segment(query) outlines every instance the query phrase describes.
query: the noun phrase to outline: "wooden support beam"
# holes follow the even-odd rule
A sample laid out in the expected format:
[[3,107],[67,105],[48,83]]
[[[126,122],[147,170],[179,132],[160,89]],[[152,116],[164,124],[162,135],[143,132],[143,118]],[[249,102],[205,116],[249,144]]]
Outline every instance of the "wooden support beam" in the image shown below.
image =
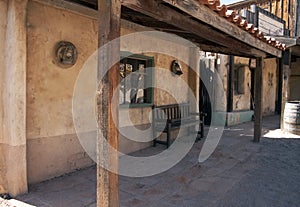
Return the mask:
[[[212,26],[214,28],[220,30],[223,36],[228,35],[231,37],[233,37],[241,42],[245,43],[245,46],[251,46],[253,51],[249,52],[258,57],[265,57],[256,53],[259,51],[263,51],[267,53],[276,57],[281,57],[282,53],[281,50],[277,49],[270,45],[261,41],[260,39],[254,37],[246,31],[245,31],[234,24],[228,21],[206,6],[198,3],[198,1],[192,0],[184,0],[186,1],[178,0],[161,0],[164,2],[188,14],[202,22]],[[233,48],[235,43],[231,41]]]
[[[102,167],[99,163],[106,163],[117,171],[118,165],[118,128],[118,99],[112,100],[113,94],[118,92],[116,89],[119,82],[119,63],[116,64],[112,62],[119,59],[120,55],[120,41],[114,41],[114,43],[109,45],[106,51],[99,52],[98,59],[98,68],[97,72],[99,84],[97,94],[97,117],[98,127],[97,150],[97,207],[119,207],[118,194],[118,175],[113,173]],[[120,36],[120,31],[121,5],[120,0],[98,0],[99,10],[98,29],[99,27],[98,42],[99,48],[117,38]],[[105,144],[106,140],[110,146],[116,150],[114,152]],[[111,68],[110,65],[114,65]]]
[[255,96],[254,101],[255,102],[254,115],[255,119],[254,124],[254,142],[259,142],[261,137],[262,129],[262,103],[263,83],[263,65],[264,59],[262,58],[257,58],[256,61],[255,78],[255,86],[254,91],[255,89],[254,96]]
[[276,59],[277,69],[278,78],[277,82],[278,86],[277,93],[277,98],[278,96],[277,100],[276,107],[275,106],[276,112],[277,114],[281,114],[282,106],[282,91],[283,75],[283,62],[282,58],[278,58]]
[[[205,18],[199,19],[194,10],[182,7],[183,2],[179,1],[175,6],[178,8],[177,10],[171,7],[159,3],[159,1],[149,0],[122,0],[122,4],[123,6],[132,10],[148,16],[156,20],[170,25],[184,31],[188,31],[190,33],[203,40],[209,41],[214,43],[215,48],[214,52],[216,52],[241,56],[254,57],[266,57],[265,49],[272,54],[278,55],[281,51],[255,38],[235,25],[229,22],[222,17],[219,16],[211,10],[198,4],[201,8],[202,12],[209,12],[201,15],[201,17],[205,16]],[[215,28],[219,24],[218,22],[226,23],[228,27],[226,31],[235,30],[227,35]],[[141,21],[136,23],[151,27],[148,21],[144,23]],[[183,13],[178,12],[178,9],[182,9]],[[249,38],[254,41],[250,42],[246,39]],[[195,19],[201,20],[203,22],[196,21]],[[195,16],[188,16],[189,13]],[[255,46],[257,46],[261,49],[256,49]],[[192,41],[196,44],[197,44],[197,41]],[[208,18],[209,22],[205,19]],[[219,48],[219,51],[215,50]]]
[[233,78],[234,70],[234,56],[230,55],[229,58],[229,62],[228,79],[228,84],[227,89],[228,87],[227,94],[227,112],[232,112],[233,110],[233,101],[234,85],[234,76]]
[[289,49],[284,52],[283,59],[281,64],[282,70],[282,76],[279,78],[282,78],[282,85],[279,87],[282,87],[281,113],[281,120],[280,124],[281,130],[284,130],[284,111],[286,102],[289,100],[289,96],[290,92],[289,88],[290,76],[290,72],[291,54],[291,50]]

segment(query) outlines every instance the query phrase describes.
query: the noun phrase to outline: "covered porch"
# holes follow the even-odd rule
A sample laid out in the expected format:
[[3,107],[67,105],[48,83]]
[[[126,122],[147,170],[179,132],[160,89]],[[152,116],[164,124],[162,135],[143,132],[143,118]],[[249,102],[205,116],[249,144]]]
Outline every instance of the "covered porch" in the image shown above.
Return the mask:
[[[169,170],[161,174],[149,177],[135,178],[120,176],[119,185],[119,191],[120,207],[160,206],[165,207],[190,206],[242,206],[246,204],[250,206],[283,206],[287,204],[291,206],[297,206],[300,201],[299,196],[300,182],[298,174],[300,168],[299,155],[300,139],[288,139],[288,137],[298,137],[289,135],[280,136],[278,132],[280,119],[279,115],[263,118],[263,129],[264,137],[260,143],[252,143],[248,141],[253,135],[253,130],[251,122],[232,127],[226,127],[220,143],[212,156],[206,161],[200,164],[197,159],[204,141],[198,142],[181,162]],[[59,207],[69,206],[78,207],[91,207],[96,206],[96,167],[92,167],[29,187],[29,194],[18,196],[17,200],[37,207],[48,207],[52,206]],[[164,147],[152,147],[133,154],[136,156],[143,156],[159,152],[165,148]],[[276,132],[274,137],[272,132]]]
[[[284,45],[272,39],[265,38],[262,33],[234,14],[227,11],[226,7],[219,5],[220,1],[197,1],[191,0],[185,1],[153,0],[113,0],[109,1],[103,0],[96,1],[92,0],[65,1],[59,0],[50,1],[46,0],[31,0],[31,4],[37,2],[43,5],[50,5],[63,11],[70,11],[96,20],[98,42],[89,41],[92,45],[101,47],[120,36],[120,27],[121,19],[163,32],[175,34],[191,42],[197,46],[191,50],[197,52],[199,48],[205,51],[248,57],[256,59],[255,79],[255,118],[254,129],[251,124],[250,131],[242,138],[248,141],[247,147],[258,147],[248,140],[259,142],[262,134],[262,93],[261,89],[263,68],[263,59],[270,57],[281,58]],[[28,97],[32,98],[33,102],[35,98],[31,93],[26,76],[28,57],[26,52],[28,40],[24,34],[27,34],[26,21],[27,1],[20,2],[15,0],[10,2],[7,7],[9,11],[7,21],[10,25],[7,29],[7,34],[15,34],[3,46],[6,53],[13,54],[6,59],[5,66],[7,73],[4,81],[5,89],[1,95],[8,99],[2,104],[8,115],[4,117],[3,122],[9,126],[9,131],[5,131],[5,155],[3,159],[9,175],[20,175],[17,180],[12,176],[7,176],[6,188],[13,196],[27,191],[28,182],[27,171],[28,164],[27,153],[30,134],[27,130],[28,122],[26,109],[35,109],[35,107],[29,108]],[[98,135],[102,133],[103,137],[99,136],[97,141],[98,157],[97,162],[108,161],[118,170],[118,154],[110,152],[104,143],[105,139],[116,150],[119,146],[119,134],[118,130],[119,100],[113,99],[113,95],[118,94],[117,84],[119,84],[120,68],[119,61],[114,62],[120,58],[120,42],[117,41],[103,53],[98,56],[97,80],[99,84],[96,92],[97,96],[97,110]],[[97,186],[97,206],[118,206],[121,201],[126,192],[121,191],[122,185],[126,187],[126,179],[119,181],[119,176],[98,165],[96,174]],[[44,132],[36,126],[39,122],[32,123],[34,134]],[[178,178],[178,183],[184,184],[193,180],[186,180],[183,176]],[[197,65],[196,53],[191,52],[191,62]],[[198,156],[186,156],[189,165],[193,162]],[[178,165],[179,171],[186,173],[185,168]],[[73,133],[73,122],[67,124]],[[35,143],[40,143],[40,137],[36,136],[31,139],[39,140]],[[37,28],[28,25],[29,30],[33,31]],[[73,164],[77,160],[68,160],[68,164]],[[145,187],[143,183],[136,186],[141,189]],[[73,137],[64,137],[64,139],[73,141]],[[157,176],[164,180],[166,176],[162,174]],[[197,164],[196,168],[197,174],[201,175]],[[201,142],[193,147],[199,149]],[[111,68],[107,74],[104,68]],[[135,202],[139,203],[141,199],[127,202]],[[54,126],[52,131],[60,130]],[[48,145],[44,142],[44,146],[47,150]],[[148,190],[150,195],[156,193]],[[95,205],[94,199],[90,204]],[[62,139],[59,135],[55,139]],[[121,199],[117,198],[120,192]],[[66,16],[62,11],[61,16]],[[41,150],[40,156],[45,151]],[[78,34],[72,34],[71,38]],[[34,37],[30,41],[35,42]],[[46,93],[40,92],[46,97]],[[49,154],[53,153],[50,148]],[[31,49],[28,53],[35,51]],[[64,150],[59,149],[62,154]],[[53,79],[58,78],[53,75]],[[70,131],[63,129],[61,131]],[[111,121],[116,118],[115,122]],[[63,21],[59,22],[63,25]]]

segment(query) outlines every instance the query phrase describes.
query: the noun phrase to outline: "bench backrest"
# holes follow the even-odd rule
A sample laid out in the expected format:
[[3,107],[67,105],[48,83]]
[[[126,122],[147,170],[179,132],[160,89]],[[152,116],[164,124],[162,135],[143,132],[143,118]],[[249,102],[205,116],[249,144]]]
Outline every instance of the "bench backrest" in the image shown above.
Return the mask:
[[164,120],[181,119],[188,118],[190,115],[190,107],[189,103],[182,103],[180,104],[175,104],[156,106],[154,104],[153,109],[153,116],[154,120]]

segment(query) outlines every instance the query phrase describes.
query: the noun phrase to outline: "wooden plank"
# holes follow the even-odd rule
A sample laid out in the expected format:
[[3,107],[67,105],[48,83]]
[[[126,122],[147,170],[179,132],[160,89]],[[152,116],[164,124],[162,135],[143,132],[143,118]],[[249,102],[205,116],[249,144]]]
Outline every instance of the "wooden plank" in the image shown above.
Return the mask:
[[258,27],[260,31],[266,33],[264,34],[279,36],[283,36],[284,34],[284,25],[283,23],[272,18],[260,12],[259,11],[258,23],[259,27]]
[[196,44],[202,51],[216,53],[220,53],[226,55],[231,55],[245,57],[253,58],[253,53],[252,55],[248,53],[242,53],[241,51],[235,50],[232,48],[219,47],[217,46],[205,44],[199,43],[201,44]]
[[[276,57],[282,57],[282,53],[281,50],[277,49],[270,45],[261,41],[260,39],[254,37],[246,31],[245,31],[234,24],[228,21],[209,8],[204,5],[200,4],[194,0],[187,0],[183,1],[179,0],[161,0],[178,9],[207,24],[211,25],[215,28],[228,35],[235,38],[240,41],[261,51],[265,51],[267,53]],[[233,46],[236,43],[231,42]],[[258,57],[260,56],[255,56]]]
[[263,58],[257,58],[256,61],[255,78],[255,86],[254,91],[255,89],[254,98],[255,106],[254,111],[254,115],[255,119],[254,124],[254,142],[259,142],[262,134],[262,104],[263,80],[262,76],[263,76]]
[[291,54],[291,50],[289,49],[284,52],[284,56],[281,64],[282,70],[282,76],[279,78],[282,78],[282,86],[279,87],[282,87],[282,92],[281,96],[282,100],[281,105],[281,122],[280,124],[281,130],[284,130],[284,111],[286,102],[289,100],[289,95],[290,75],[290,70]]
[[[110,172],[98,164],[106,162],[110,166],[117,170],[118,166],[118,152],[117,154],[118,146],[118,108],[119,104],[117,99],[112,100],[113,94],[119,92],[116,89],[119,82],[119,63],[113,64],[113,60],[118,60],[120,56],[120,41],[114,41],[114,44],[110,44],[107,51],[98,55],[98,81],[99,85],[97,93],[97,117],[98,127],[97,150],[97,207],[115,207],[119,206],[118,195],[118,175]],[[120,0],[98,0],[99,12],[98,29],[99,27],[98,42],[99,48],[111,41],[120,36],[120,29],[121,7]],[[116,149],[116,152],[111,151],[105,143],[105,139],[110,146]],[[113,65],[108,72],[106,70],[111,65]],[[116,123],[112,120],[114,116]],[[102,133],[103,136],[99,135]]]
[[[214,47],[221,50],[219,51],[214,50],[214,52],[221,52],[222,54],[222,49],[226,49],[226,54],[230,53],[242,56],[257,57],[266,56],[265,52],[254,48],[250,45],[244,44],[244,42],[236,39],[234,34],[230,37],[219,31],[214,29],[206,22],[201,23],[196,21],[189,16],[178,12],[174,9],[159,3],[159,2],[151,0],[123,0],[121,4],[125,7],[141,13],[159,21],[163,22],[193,34],[196,36],[201,37],[202,39],[210,41],[221,46],[222,47]],[[230,29],[234,29],[237,35],[247,35],[253,38],[249,33],[245,32],[233,24],[223,19],[225,21],[230,24]],[[271,47],[273,52],[276,51],[280,51],[275,48],[268,45],[266,47]],[[213,13],[214,19],[216,16],[220,18],[217,14]],[[258,40],[257,41],[261,44],[266,44]],[[147,26],[151,26],[148,22],[147,22]],[[143,24],[143,22],[138,22],[139,24]],[[211,20],[211,25],[214,25],[212,21]],[[211,10],[207,8],[211,13]],[[217,21],[221,21],[218,18]],[[194,40],[193,42],[197,44]]]

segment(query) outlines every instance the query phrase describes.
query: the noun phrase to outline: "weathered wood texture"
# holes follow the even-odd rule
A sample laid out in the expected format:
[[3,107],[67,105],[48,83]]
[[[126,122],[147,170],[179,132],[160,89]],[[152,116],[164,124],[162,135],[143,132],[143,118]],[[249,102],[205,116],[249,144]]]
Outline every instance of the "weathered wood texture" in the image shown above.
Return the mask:
[[[115,207],[119,206],[118,199],[118,175],[113,173],[102,167],[99,163],[105,166],[106,165],[111,167],[117,171],[118,167],[118,152],[117,154],[118,144],[118,99],[111,100],[115,92],[118,98],[118,92],[116,88],[119,82],[119,63],[112,62],[120,57],[120,45],[119,41],[115,41],[111,45],[111,41],[120,36],[120,19],[121,7],[120,0],[98,0],[99,10],[99,35],[98,42],[99,48],[110,42],[107,50],[103,52],[99,52],[98,59],[98,85],[99,83],[97,94],[97,117],[98,127],[97,150],[97,207]],[[106,139],[110,146],[117,151],[111,151],[106,143]],[[111,69],[107,72],[106,68],[110,68]],[[110,65],[114,65],[111,68]]]
[[282,78],[282,86],[279,87],[282,87],[282,92],[281,97],[282,95],[281,110],[281,129],[284,130],[284,114],[285,104],[289,99],[289,95],[290,75],[290,66],[291,56],[291,52],[292,51],[288,50],[284,52],[284,55],[282,63],[280,67],[282,67],[282,76],[279,78]]
[[[281,51],[269,45],[254,37],[247,32],[239,28],[235,25],[224,18],[220,16],[210,9],[203,5],[199,5],[198,2],[190,0],[188,1],[178,1],[164,0],[162,5],[161,1],[123,0],[122,4],[126,9],[122,9],[122,18],[124,18],[142,25],[155,28],[166,32],[169,29],[167,25],[182,32],[173,32],[176,34],[192,41],[200,46],[202,50],[249,57],[262,57],[266,56],[266,53],[277,57],[281,57]],[[161,22],[161,27],[156,23]],[[148,17],[147,21],[144,20]]]
[[233,110],[233,101],[234,85],[234,76],[233,78],[234,71],[233,73],[234,67],[234,56],[230,55],[232,56],[229,56],[229,64],[228,77],[227,100],[227,112],[232,112]]
[[[204,5],[198,4],[198,2],[193,0],[182,1],[174,0],[162,0],[165,2],[176,7],[176,8],[181,10],[195,18],[200,21],[209,25],[210,25],[216,29],[220,30],[223,35],[226,36],[226,34],[239,40],[240,42],[245,43],[245,47],[250,46],[254,49],[249,53],[254,56],[259,57],[264,56],[260,54],[256,54],[255,48],[261,51],[264,51],[269,54],[273,55],[277,57],[281,57],[281,51],[269,45],[254,37],[247,32],[239,28],[235,25],[224,18],[218,15],[213,11]],[[230,48],[234,49],[235,42],[230,40],[232,44]]]
[[263,58],[257,58],[256,61],[255,78],[255,86],[254,91],[255,89],[254,98],[255,106],[254,111],[254,115],[255,119],[254,124],[254,142],[259,142],[261,137],[262,129],[262,104],[263,82],[263,78],[262,80],[263,74]]
[[297,0],[278,0],[276,1],[272,1],[272,9],[271,13],[275,14],[275,15],[284,20],[286,24],[286,28],[290,30],[291,33],[290,33],[292,37],[299,35],[297,30],[299,30],[299,28],[297,26],[297,12],[299,12],[299,7],[297,6],[298,2]]

